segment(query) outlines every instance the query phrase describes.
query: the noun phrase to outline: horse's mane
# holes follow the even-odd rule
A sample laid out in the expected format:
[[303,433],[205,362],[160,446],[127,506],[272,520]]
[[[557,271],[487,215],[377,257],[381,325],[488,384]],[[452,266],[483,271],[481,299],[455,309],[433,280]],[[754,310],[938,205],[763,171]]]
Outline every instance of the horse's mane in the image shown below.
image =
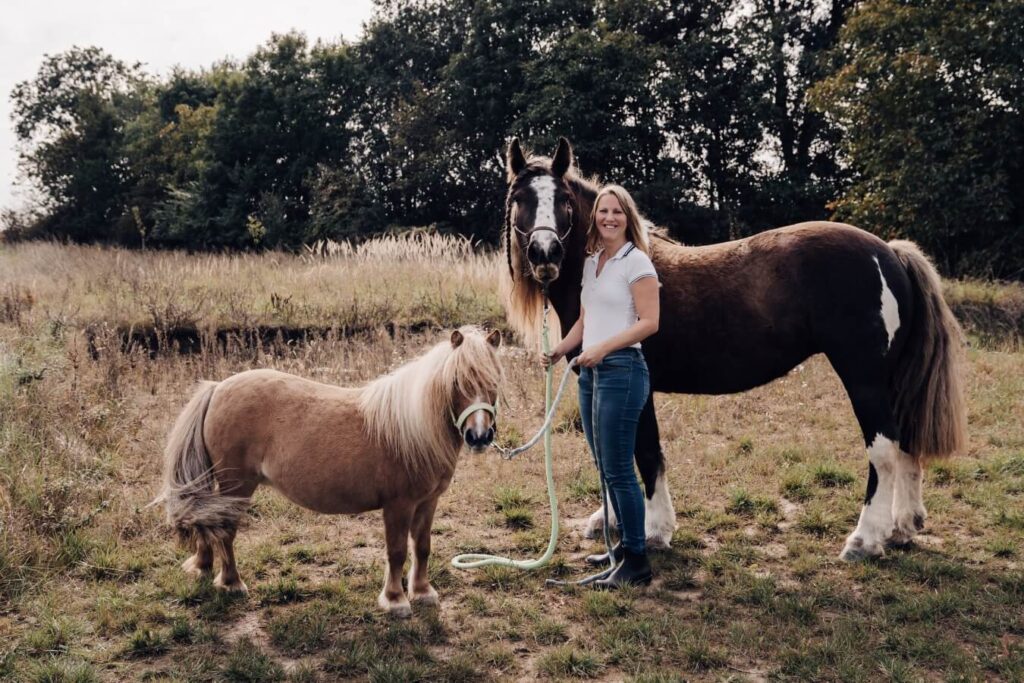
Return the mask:
[[[511,190],[517,179],[550,172],[551,157],[530,155],[525,166],[518,175],[509,178],[509,191],[506,197],[502,235],[502,244],[507,257],[508,269],[500,280],[501,292],[509,322],[527,344],[535,342],[539,337],[541,323],[540,314],[543,304],[543,290],[530,274],[528,265],[520,249],[515,248],[512,226],[512,212],[513,206]],[[571,189],[577,196],[584,195],[595,196],[599,188],[599,180],[595,177],[584,177],[574,165],[567,172],[565,178]],[[575,216],[574,230],[582,225],[584,229],[589,216]],[[552,322],[553,329],[558,330],[557,319]]]
[[460,449],[460,440],[451,423],[454,391],[458,391],[467,396],[496,394],[502,380],[502,372],[496,350],[477,327],[468,326],[460,328],[464,341],[455,349],[449,340],[442,341],[425,354],[361,388],[359,402],[370,436],[403,464],[411,474],[421,474],[453,469]]

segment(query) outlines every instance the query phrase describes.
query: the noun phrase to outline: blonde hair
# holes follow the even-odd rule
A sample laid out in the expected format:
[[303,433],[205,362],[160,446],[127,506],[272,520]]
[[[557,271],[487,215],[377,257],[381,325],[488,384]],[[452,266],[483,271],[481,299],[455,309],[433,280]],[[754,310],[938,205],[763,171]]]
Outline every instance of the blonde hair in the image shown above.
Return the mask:
[[587,232],[586,247],[587,253],[595,253],[601,246],[601,237],[596,225],[598,204],[603,196],[612,195],[617,199],[626,217],[626,231],[627,237],[636,247],[646,254],[650,255],[650,247],[648,238],[646,221],[642,218],[634,201],[628,191],[620,185],[609,184],[600,188],[596,196],[591,214]]

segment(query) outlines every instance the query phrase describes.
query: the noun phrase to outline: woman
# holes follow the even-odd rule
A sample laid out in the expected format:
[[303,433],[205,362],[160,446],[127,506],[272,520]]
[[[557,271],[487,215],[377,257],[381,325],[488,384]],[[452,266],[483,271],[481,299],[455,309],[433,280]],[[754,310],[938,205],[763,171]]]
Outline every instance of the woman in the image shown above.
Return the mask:
[[[621,527],[621,542],[612,551],[618,565],[609,576],[594,583],[596,587],[613,589],[626,585],[648,585],[653,576],[646,552],[644,499],[634,469],[633,456],[638,418],[650,391],[649,373],[639,343],[659,329],[659,282],[649,255],[649,242],[635,204],[625,188],[610,184],[599,191],[589,225],[582,288],[580,317],[562,341],[542,360],[545,368],[582,344],[580,356],[579,401],[585,435],[607,487],[609,498]],[[607,555],[586,558],[592,564],[607,560]]]

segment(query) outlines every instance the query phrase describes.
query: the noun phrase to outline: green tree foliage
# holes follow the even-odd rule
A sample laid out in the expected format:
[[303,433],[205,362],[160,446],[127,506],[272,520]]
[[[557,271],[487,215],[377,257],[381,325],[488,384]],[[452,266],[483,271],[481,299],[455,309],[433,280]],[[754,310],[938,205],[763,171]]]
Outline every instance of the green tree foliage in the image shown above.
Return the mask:
[[46,57],[35,79],[18,84],[11,95],[16,134],[22,149],[20,166],[43,194],[46,212],[36,227],[37,234],[69,237],[76,240],[132,241],[125,219],[130,215],[125,201],[133,183],[130,169],[125,166],[123,153],[125,124],[140,110],[149,95],[150,85],[138,67],[126,65],[96,48],[76,48],[59,55]]
[[1022,151],[1024,139],[1024,4],[1018,0],[971,2],[956,0],[873,0],[858,7],[842,31],[835,57],[835,73],[815,86],[814,102],[845,128],[844,148],[857,177],[837,205],[837,215],[886,237],[906,236],[919,242],[949,272],[969,272],[1019,277],[1024,271],[1024,237]]
[[1019,275],[1024,269],[1021,209],[1023,0],[864,0],[379,0],[359,43],[310,43],[300,34],[275,35],[243,62],[221,62],[201,71],[178,70],[158,81],[92,47],[46,58],[35,79],[20,84],[13,94],[23,170],[42,192],[44,206],[0,218],[22,234],[193,248],[291,248],[321,238],[358,238],[395,228],[429,225],[494,242],[504,195],[503,149],[513,134],[545,153],[562,134],[572,138],[583,171],[629,187],[647,214],[689,243],[706,243],[746,235],[777,225],[837,215],[886,236],[916,238],[950,270]]

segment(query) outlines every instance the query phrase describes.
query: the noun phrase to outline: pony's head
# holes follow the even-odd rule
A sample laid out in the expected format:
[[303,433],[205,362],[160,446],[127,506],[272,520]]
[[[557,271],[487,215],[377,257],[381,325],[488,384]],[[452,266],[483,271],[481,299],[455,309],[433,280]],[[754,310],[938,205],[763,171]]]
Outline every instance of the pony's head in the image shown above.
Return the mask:
[[466,326],[452,333],[449,339],[436,345],[426,353],[367,385],[361,391],[360,405],[370,434],[412,473],[441,472],[453,469],[463,444],[475,451],[481,451],[493,441],[496,428],[495,407],[503,375],[498,355],[500,333],[495,331],[488,334],[472,326]]
[[493,442],[497,427],[497,405],[501,371],[496,352],[501,342],[500,332],[495,330],[485,335],[470,326],[452,332],[450,339],[452,352],[446,364],[444,383],[451,387],[449,414],[453,425],[465,445],[473,452],[482,452]]
[[545,286],[558,278],[570,235],[576,222],[573,190],[568,177],[573,161],[573,152],[570,143],[563,137],[559,141],[550,162],[542,157],[526,157],[517,137],[512,140],[507,151],[508,191],[505,210],[505,238],[510,273],[515,280],[515,269],[527,273],[539,284]]

